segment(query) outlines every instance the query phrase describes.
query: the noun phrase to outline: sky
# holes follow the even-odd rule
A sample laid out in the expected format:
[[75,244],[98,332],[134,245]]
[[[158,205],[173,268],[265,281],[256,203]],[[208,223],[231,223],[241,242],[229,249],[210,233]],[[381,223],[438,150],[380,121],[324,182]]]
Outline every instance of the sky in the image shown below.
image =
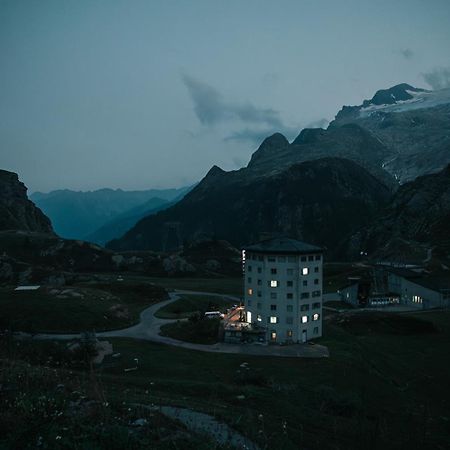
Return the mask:
[[91,190],[105,187],[131,189],[180,187],[200,180],[214,164],[230,171],[245,166],[263,138],[278,131],[292,141],[303,127],[326,126],[343,105],[359,104],[378,90],[404,82],[420,87],[436,88],[450,86],[450,0],[227,0],[144,0],[0,0],[0,168],[17,172],[31,192],[59,189]]

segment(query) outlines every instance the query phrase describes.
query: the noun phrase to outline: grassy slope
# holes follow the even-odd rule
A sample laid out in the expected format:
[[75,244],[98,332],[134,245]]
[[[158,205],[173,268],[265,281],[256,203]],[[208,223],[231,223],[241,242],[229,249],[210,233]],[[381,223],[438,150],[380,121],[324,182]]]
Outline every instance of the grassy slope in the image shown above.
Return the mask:
[[[165,298],[166,294],[162,288],[145,283],[130,283],[122,284],[118,282],[110,284],[92,284],[66,288],[83,297],[68,295],[64,298],[59,298],[48,289],[42,288],[37,291],[15,291],[11,288],[0,288],[0,329],[4,328],[29,332],[76,332],[88,330],[94,330],[98,331],[129,326],[138,321],[140,312],[148,306]],[[65,287],[57,291],[64,291]]]
[[[438,333],[414,335],[394,334],[381,328],[366,334],[354,334],[352,329],[327,321],[325,325],[325,337],[320,342],[330,347],[331,358],[322,360],[269,358],[201,353],[128,340],[114,340],[115,350],[121,352],[122,360],[112,362],[104,371],[104,379],[143,389],[152,380],[151,395],[164,401],[215,412],[269,448],[336,448],[340,449],[379,448],[429,448],[440,443],[442,449],[450,436],[447,420],[450,399],[448,348],[450,341],[450,312],[436,312],[421,316],[435,324],[440,329]],[[250,383],[243,382],[237,372],[243,362],[248,362],[251,369]],[[122,369],[131,365],[134,357],[139,357],[139,370],[130,374],[124,374]],[[237,395],[244,395],[246,400],[238,400]],[[259,414],[263,415],[262,422],[257,419]],[[286,435],[282,429],[286,421]]]
[[180,319],[187,318],[195,312],[203,313],[207,311],[214,311],[219,310],[224,312],[236,302],[219,297],[198,295],[182,295],[180,299],[161,308],[156,312],[155,316],[164,319]]

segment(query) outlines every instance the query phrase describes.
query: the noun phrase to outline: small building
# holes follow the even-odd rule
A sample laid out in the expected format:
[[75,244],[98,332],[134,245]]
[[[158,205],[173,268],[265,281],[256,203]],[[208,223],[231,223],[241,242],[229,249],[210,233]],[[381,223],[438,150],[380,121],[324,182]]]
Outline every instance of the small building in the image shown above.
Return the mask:
[[445,272],[432,274],[428,273],[423,270],[413,270],[404,268],[386,267],[389,291],[398,294],[400,304],[419,309],[444,308],[450,308],[450,274]]
[[268,343],[294,343],[303,342],[322,336],[322,295],[323,273],[323,249],[297,240],[286,238],[273,238],[245,247],[242,252],[245,283],[244,301],[245,315],[245,321],[251,329],[256,331],[259,341],[262,335]]

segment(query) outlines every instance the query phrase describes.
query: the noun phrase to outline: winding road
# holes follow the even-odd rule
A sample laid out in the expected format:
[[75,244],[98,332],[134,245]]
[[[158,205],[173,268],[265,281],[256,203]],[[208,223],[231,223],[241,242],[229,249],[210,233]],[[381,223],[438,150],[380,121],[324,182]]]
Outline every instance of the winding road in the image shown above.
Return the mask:
[[[179,299],[181,295],[187,294],[192,295],[204,295],[220,297],[240,302],[239,298],[228,295],[224,295],[213,293],[181,290],[177,290],[169,294],[169,299],[152,305],[144,310],[140,315],[140,322],[137,324],[128,328],[95,333],[98,338],[130,338],[150,341],[179,347],[187,349],[215,353],[225,353],[283,357],[321,358],[329,356],[329,352],[327,347],[317,344],[313,345],[307,344],[294,344],[285,346],[253,344],[229,344],[221,342],[211,345],[193,343],[181,341],[168,337],[159,335],[161,325],[175,321],[172,319],[162,319],[155,317],[155,313],[161,308]],[[55,339],[60,340],[77,338],[80,334],[41,334],[33,335],[33,339]]]

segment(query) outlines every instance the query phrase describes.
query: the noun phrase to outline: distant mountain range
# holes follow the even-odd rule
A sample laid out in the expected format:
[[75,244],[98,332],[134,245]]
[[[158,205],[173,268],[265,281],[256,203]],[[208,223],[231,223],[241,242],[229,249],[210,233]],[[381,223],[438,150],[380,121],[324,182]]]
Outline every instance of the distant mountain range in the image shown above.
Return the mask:
[[[188,242],[208,237],[227,240],[237,246],[256,240],[261,232],[282,233],[317,244],[326,245],[332,258],[348,257],[348,249],[342,246],[361,230],[370,228],[396,200],[395,193],[399,186],[420,176],[439,172],[450,163],[450,90],[428,91],[401,84],[388,89],[377,91],[373,97],[358,106],[343,107],[326,130],[319,128],[302,130],[298,137],[290,144],[282,134],[277,133],[266,139],[252,156],[248,166],[239,170],[226,172],[215,166],[197,186],[177,204],[152,216],[144,218],[120,239],[111,241],[108,246],[114,250],[137,249],[159,250],[169,242],[174,248],[182,241]],[[366,242],[360,238],[358,246],[352,246],[353,255],[367,248]]]
[[131,227],[140,219],[161,209],[166,205],[170,206],[174,200],[181,198],[191,187],[184,187],[177,189],[154,189],[142,191],[126,191],[119,189],[103,189],[85,192],[68,190],[57,190],[45,194],[38,192],[32,194],[30,198],[51,220],[54,230],[59,236],[69,239],[76,239],[87,240],[103,244],[109,240],[120,236]]

